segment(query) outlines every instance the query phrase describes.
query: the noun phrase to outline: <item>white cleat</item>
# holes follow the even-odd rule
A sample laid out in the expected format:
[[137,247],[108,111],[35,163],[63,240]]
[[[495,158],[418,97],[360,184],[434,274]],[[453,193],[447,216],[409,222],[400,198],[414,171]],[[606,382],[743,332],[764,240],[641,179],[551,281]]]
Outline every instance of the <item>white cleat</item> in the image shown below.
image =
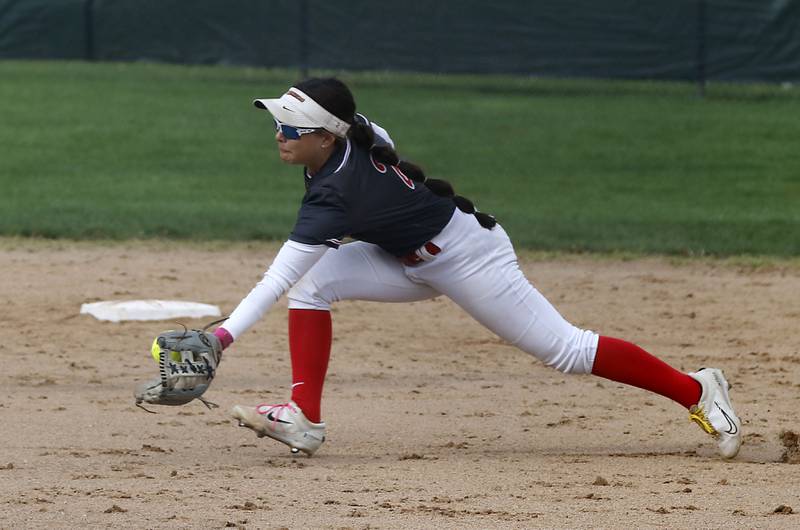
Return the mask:
[[302,451],[310,456],[318,449],[325,440],[325,422],[313,423],[308,420],[296,404],[292,401],[282,404],[263,404],[256,407],[234,406],[232,413],[233,417],[238,420],[240,426],[250,428],[260,437],[267,436],[288,445],[291,449],[292,455]]
[[717,438],[719,450],[723,457],[729,459],[735,457],[738,453],[742,442],[741,423],[732,406],[728,393],[730,386],[720,369],[704,368],[696,372],[688,374],[702,385],[702,394],[699,402],[691,407],[689,416],[690,420],[695,422],[707,433]]

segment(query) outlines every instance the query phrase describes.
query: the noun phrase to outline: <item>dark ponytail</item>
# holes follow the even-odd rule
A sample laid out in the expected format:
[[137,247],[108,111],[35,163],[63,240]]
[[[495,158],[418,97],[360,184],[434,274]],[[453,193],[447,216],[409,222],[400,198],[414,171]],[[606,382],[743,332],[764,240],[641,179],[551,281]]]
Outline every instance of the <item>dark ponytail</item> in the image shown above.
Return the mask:
[[429,190],[438,196],[451,198],[460,210],[469,214],[474,214],[481,226],[488,229],[493,228],[497,222],[493,216],[477,211],[472,202],[463,196],[456,195],[452,186],[448,181],[437,179],[428,179],[421,167],[406,160],[401,160],[395,150],[387,143],[375,141],[375,133],[368,119],[360,114],[356,114],[356,105],[352,93],[344,83],[335,78],[310,78],[294,85],[335,116],[351,125],[347,135],[352,143],[369,151],[373,159],[377,162],[391,166],[396,166],[413,181],[424,184]]
[[348,138],[357,145],[368,150],[375,161],[384,164],[391,166],[396,166],[407,176],[412,180],[416,182],[423,183],[427,180],[422,168],[413,163],[406,160],[401,160],[396,151],[387,143],[375,141],[375,133],[368,119],[364,116],[357,113],[348,133]]
[[373,148],[375,140],[375,133],[367,120],[360,114],[352,118],[350,128],[347,135],[350,140],[356,145],[370,150]]

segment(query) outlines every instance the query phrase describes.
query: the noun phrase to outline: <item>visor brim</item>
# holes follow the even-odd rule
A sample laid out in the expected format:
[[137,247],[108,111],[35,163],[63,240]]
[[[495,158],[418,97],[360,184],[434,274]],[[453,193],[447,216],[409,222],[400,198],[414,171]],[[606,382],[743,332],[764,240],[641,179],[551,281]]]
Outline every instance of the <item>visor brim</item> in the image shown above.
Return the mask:
[[284,124],[302,128],[316,128],[320,126],[313,122],[314,121],[294,107],[290,98],[281,98],[273,99],[257,99],[253,101],[254,107],[269,111],[275,119]]

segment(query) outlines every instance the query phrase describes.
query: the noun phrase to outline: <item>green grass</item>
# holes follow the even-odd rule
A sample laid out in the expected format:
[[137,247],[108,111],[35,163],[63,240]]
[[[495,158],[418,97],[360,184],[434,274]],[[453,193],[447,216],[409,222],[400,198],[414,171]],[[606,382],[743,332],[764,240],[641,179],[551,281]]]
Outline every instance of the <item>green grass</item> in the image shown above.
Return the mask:
[[[496,214],[518,246],[544,250],[611,251],[728,255],[745,254],[786,256],[800,254],[800,90],[769,86],[711,85],[704,100],[687,84],[372,73],[341,73],[354,90],[360,110],[388,129],[403,155],[422,164],[431,176],[448,179],[483,210]],[[267,117],[250,106],[252,98],[279,95],[296,77],[296,72],[222,67],[187,67],[149,64],[102,64],[0,61],[0,235],[72,238],[284,239],[291,228],[303,191],[301,170],[279,163]]]

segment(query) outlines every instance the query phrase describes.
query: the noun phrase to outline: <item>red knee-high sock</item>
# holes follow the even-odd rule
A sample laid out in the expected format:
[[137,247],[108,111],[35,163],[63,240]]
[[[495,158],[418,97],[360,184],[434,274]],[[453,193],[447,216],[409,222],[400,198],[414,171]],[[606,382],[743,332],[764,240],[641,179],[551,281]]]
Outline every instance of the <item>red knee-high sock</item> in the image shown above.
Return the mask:
[[701,395],[701,385],[690,376],[675,369],[634,344],[626,341],[604,336],[600,336],[592,374],[608,379],[654,392],[673,400],[688,408],[698,403]]
[[321,402],[322,390],[329,360],[332,340],[332,327],[330,311],[316,310],[290,309],[288,318],[289,338],[293,382],[291,399],[296,403],[311,422],[317,423],[321,421]]

